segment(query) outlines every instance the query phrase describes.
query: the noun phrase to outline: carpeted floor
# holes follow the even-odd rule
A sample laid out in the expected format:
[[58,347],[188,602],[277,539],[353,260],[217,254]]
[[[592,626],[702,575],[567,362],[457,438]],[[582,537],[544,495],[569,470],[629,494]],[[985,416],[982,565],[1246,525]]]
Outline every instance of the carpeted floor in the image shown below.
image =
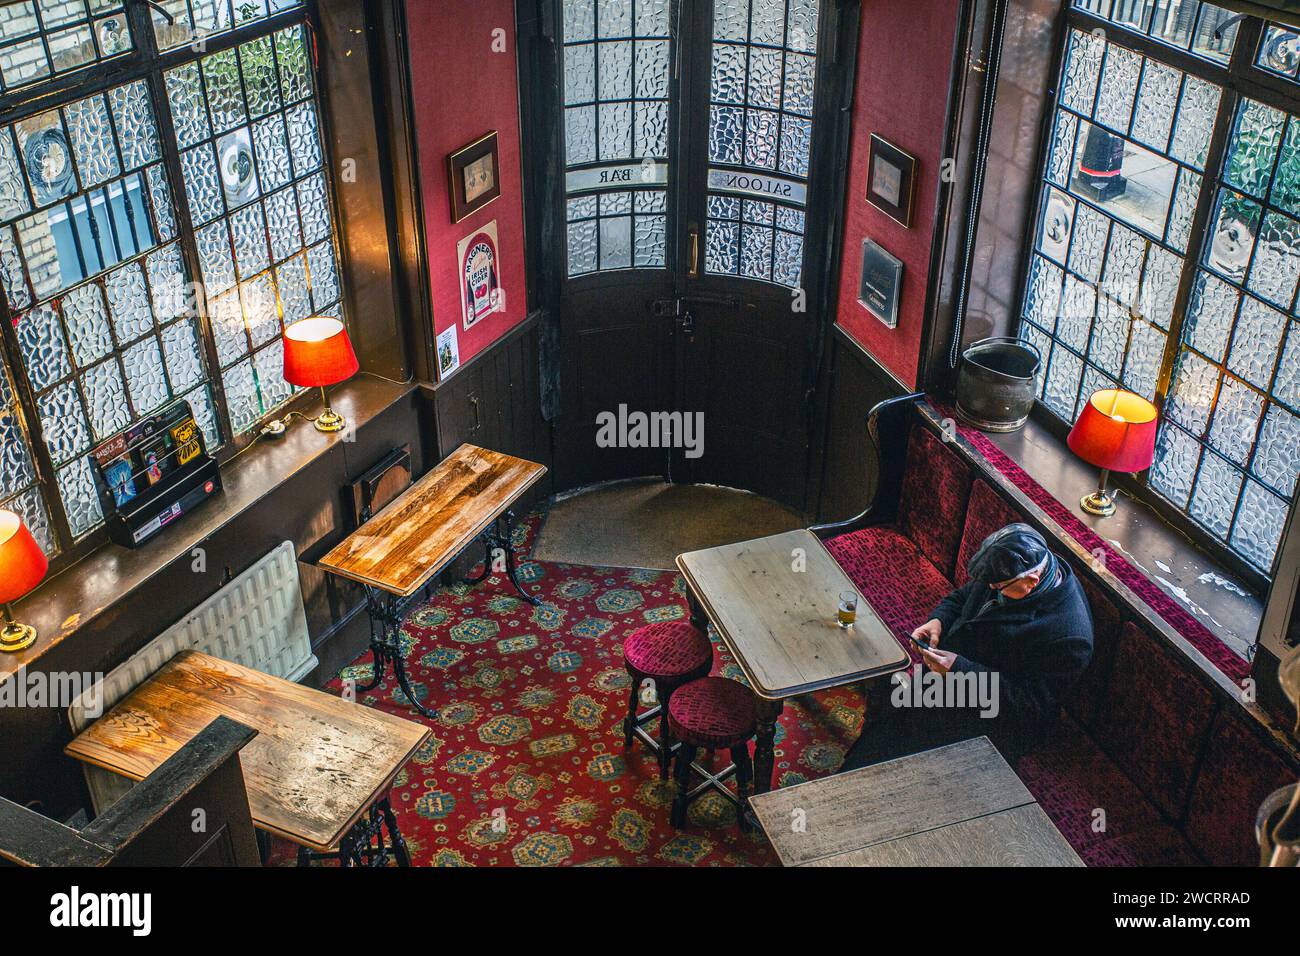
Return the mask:
[[[529,560],[521,564],[520,579],[543,603],[536,609],[519,600],[503,575],[492,575],[479,586],[443,589],[409,613],[402,632],[416,694],[438,708],[438,720],[427,721],[410,708],[391,678],[360,701],[430,725],[434,735],[396,779],[392,801],[417,865],[470,866],[621,865],[774,865],[778,862],[762,834],[740,835],[731,805],[714,794],[693,803],[688,827],[675,832],[667,820],[673,785],[658,780],[657,764],[639,744],[624,752],[621,727],[629,684],[620,649],[626,636],[645,623],[685,617],[684,584],[676,573],[641,569],[603,568]],[[863,718],[860,694],[843,689],[788,702],[776,736],[776,777],[783,787],[837,769]],[[368,652],[328,685],[337,694],[348,677],[364,683],[372,668]],[[536,514],[516,527],[517,548],[529,554],[541,519]],[[724,648],[716,644],[715,673],[744,680]],[[292,863],[292,847],[277,846],[276,862]]]

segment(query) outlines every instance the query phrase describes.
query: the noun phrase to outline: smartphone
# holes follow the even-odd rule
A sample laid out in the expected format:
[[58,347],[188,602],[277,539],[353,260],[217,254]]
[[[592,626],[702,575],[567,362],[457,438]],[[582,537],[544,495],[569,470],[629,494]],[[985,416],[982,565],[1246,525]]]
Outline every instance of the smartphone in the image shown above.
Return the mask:
[[928,641],[909,635],[910,639],[922,650],[935,650]]

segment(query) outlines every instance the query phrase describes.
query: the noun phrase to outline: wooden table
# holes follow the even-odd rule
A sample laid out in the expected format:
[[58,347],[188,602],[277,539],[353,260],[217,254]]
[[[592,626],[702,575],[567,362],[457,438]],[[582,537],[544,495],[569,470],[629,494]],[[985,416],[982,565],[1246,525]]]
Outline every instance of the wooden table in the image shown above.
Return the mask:
[[71,757],[141,781],[218,716],[227,716],[259,732],[240,754],[252,817],[257,827],[298,844],[302,863],[309,856],[338,856],[344,864],[363,862],[382,863],[387,859],[381,834],[378,852],[367,848],[385,823],[398,864],[410,863],[388,799],[388,789],[400,770],[431,733],[419,724],[196,651],[181,652],[64,748]]
[[676,564],[689,585],[694,620],[701,626],[706,615],[736,660],[759,700],[759,717],[755,753],[755,793],[771,790],[776,724],[787,698],[888,674],[908,667],[910,657],[865,600],[859,596],[856,624],[844,630],[836,622],[839,594],[857,589],[814,534],[800,530],[678,555]]
[[980,737],[757,796],[750,805],[784,866],[1080,866],[1082,862],[987,737]]
[[402,602],[424,587],[478,537],[485,541],[484,572],[467,583],[478,584],[492,571],[494,549],[503,552],[506,575],[522,598],[535,606],[539,600],[526,592],[517,580],[512,540],[514,516],[509,508],[548,471],[543,465],[465,443],[337,545],[318,563],[322,569],[359,582],[366,587],[367,608],[379,632],[377,636],[372,627],[373,681],[357,691],[366,693],[382,680],[389,662],[408,701],[425,716],[438,716],[418,701],[409,682],[399,641]]

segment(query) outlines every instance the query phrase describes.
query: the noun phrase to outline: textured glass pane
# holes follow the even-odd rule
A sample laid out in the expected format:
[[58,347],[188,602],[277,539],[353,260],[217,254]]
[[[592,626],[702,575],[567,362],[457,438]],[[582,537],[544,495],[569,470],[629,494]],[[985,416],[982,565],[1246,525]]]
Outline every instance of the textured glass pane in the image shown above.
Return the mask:
[[668,36],[669,26],[670,0],[636,0],[635,9],[636,32],[638,36]]
[[600,256],[600,269],[625,268],[631,266],[631,218],[625,216],[601,218],[599,228]]
[[184,392],[204,379],[204,366],[201,349],[194,323],[190,320],[181,320],[163,330],[161,339],[168,374],[174,390]]
[[1063,274],[1060,268],[1036,255],[1032,260],[1028,292],[1026,300],[1026,316],[1050,333],[1055,331],[1059,311],[1063,279]]
[[37,490],[33,489],[22,493],[0,505],[19,514],[30,531],[48,557],[52,557],[59,552],[46,509]]
[[147,86],[144,81],[137,81],[109,91],[109,98],[120,145],[124,169],[132,170],[161,158],[161,150]]
[[275,289],[269,274],[265,274],[244,284],[239,291],[245,321],[253,347],[257,348],[281,334],[281,330]]
[[138,262],[133,262],[109,274],[105,281],[108,303],[118,341],[124,344],[137,338],[153,328],[153,320],[142,268]]
[[1127,309],[1122,304],[1103,296],[1098,303],[1098,314],[1092,328],[1089,352],[1089,359],[1102,370],[1117,379],[1122,373],[1132,320]]
[[116,360],[110,359],[88,370],[82,377],[82,386],[86,401],[86,407],[97,442],[102,441],[128,425],[131,419],[126,400],[126,391]]
[[[297,206],[292,189],[285,189],[267,198],[266,204],[266,219],[270,234],[272,261],[280,261],[302,248],[304,244],[297,211]],[[304,220],[312,233],[310,241],[314,242],[328,234],[327,214],[321,197],[318,205],[304,206]]]
[[163,322],[192,310],[193,306],[186,283],[186,274],[179,245],[174,243],[157,250],[146,257],[146,270],[150,286],[153,310],[156,321]]
[[208,388],[206,386],[195,390],[184,396],[193,411],[198,422],[203,432],[209,453],[215,450],[220,443],[215,411]]
[[1276,212],[1267,212],[1264,217],[1257,239],[1256,249],[1247,284],[1249,289],[1269,301],[1283,308],[1288,308],[1293,301],[1297,280],[1300,275],[1300,222]]
[[37,398],[37,410],[41,420],[43,435],[55,465],[63,464],[89,448],[91,438],[81,400],[74,385],[70,382],[66,382]]
[[1048,407],[1062,417],[1068,420],[1072,419],[1078,395],[1082,371],[1082,360],[1061,345],[1055,345],[1052,351],[1044,392],[1044,401]]
[[785,73],[783,110],[803,115],[811,115],[814,102],[814,85],[816,61],[814,57],[795,53],[788,53],[785,57]]
[[786,44],[790,49],[812,52],[816,52],[819,6],[820,0],[790,0],[789,7]]
[[1217,368],[1192,352],[1183,349],[1175,366],[1169,398],[1166,403],[1166,414],[1173,420],[1195,434],[1200,435],[1207,425],[1214,400],[1218,377]]
[[753,43],[780,44],[784,41],[785,15],[785,0],[750,0],[751,11],[750,28],[750,38]]
[[599,159],[604,160],[612,160],[630,158],[632,148],[632,108],[630,102],[604,103],[597,106]]
[[1186,169],[1180,169],[1169,220],[1167,239],[1170,245],[1180,252],[1186,251],[1190,235],[1191,226],[1199,196],[1202,180],[1201,176]]
[[1069,267],[1079,275],[1094,282],[1099,276],[1108,235],[1109,219],[1089,206],[1081,205],[1076,214],[1069,260]]
[[166,83],[173,125],[179,144],[182,148],[192,147],[210,136],[210,129],[200,76],[198,62],[192,62],[166,72]]
[[794,288],[799,286],[803,259],[803,235],[780,231],[776,232],[775,259],[773,266],[773,280],[782,284]]
[[1220,88],[1197,77],[1187,75],[1169,152],[1174,157],[1199,169],[1204,167],[1208,152],[1212,131],[1222,92]]
[[1256,60],[1257,65],[1274,73],[1294,79],[1300,66],[1300,34],[1276,24],[1267,24]]
[[597,7],[597,15],[596,20],[598,37],[617,37],[629,35],[632,30],[632,0],[599,0]]
[[640,267],[663,267],[665,260],[665,216],[636,216],[635,221],[635,266]]
[[283,99],[288,104],[310,95],[313,89],[311,70],[304,38],[304,29],[298,25],[279,32],[274,35],[275,45],[280,73]]
[[289,182],[292,177],[284,120],[282,114],[277,114],[253,124],[253,136],[257,161],[257,177],[262,189],[271,191]]
[[58,472],[58,483],[60,495],[74,537],[78,537],[92,529],[103,520],[97,493],[88,457],[83,457]]
[[91,283],[70,291],[62,300],[63,316],[73,356],[78,366],[85,367],[107,355],[113,349],[108,313],[101,290],[97,284]]
[[1167,337],[1163,332],[1140,320],[1133,320],[1129,351],[1122,382],[1126,388],[1150,400],[1154,399],[1159,370],[1166,344]]
[[1209,436],[1212,445],[1227,458],[1240,465],[1244,464],[1255,442],[1258,430],[1263,401],[1259,394],[1235,378],[1225,376],[1221,385]]
[[735,223],[710,220],[707,227],[705,257],[706,271],[711,273],[734,274],[738,272],[739,254],[739,225]]
[[748,166],[768,168],[775,168],[776,164],[779,115],[773,112],[749,109],[745,111],[745,125],[744,163]]
[[1239,294],[1233,287],[1208,273],[1198,272],[1190,305],[1184,340],[1216,362],[1222,361],[1234,320]]
[[103,96],[95,96],[72,104],[64,108],[64,117],[76,159],[76,165],[84,187],[101,185],[121,172],[107,107]]
[[582,106],[565,108],[566,155],[566,165],[572,165],[592,162],[596,159],[595,140],[595,126],[596,106]]
[[1177,70],[1151,60],[1147,60],[1133,118],[1132,138],[1161,152],[1167,147],[1183,74]]
[[741,228],[740,275],[752,278],[766,279],[771,277],[771,262],[773,253],[774,231],[769,228],[757,227],[746,224]]
[[267,412],[292,397],[294,389],[283,378],[283,340],[277,338],[273,343],[255,354],[253,359],[263,409]]
[[1127,306],[1135,304],[1139,297],[1141,275],[1148,241],[1131,230],[1117,224],[1112,228],[1103,275],[1102,291],[1113,299]]
[[812,124],[810,120],[783,115],[781,122],[781,149],[779,167],[781,171],[801,177],[807,177],[811,142]]
[[241,91],[236,49],[229,49],[205,58],[202,62],[202,69],[213,130],[218,134],[247,122],[247,115]]
[[20,164],[11,129],[6,127],[0,130],[0,220],[7,221],[30,210],[30,200],[23,180]]
[[1287,321],[1284,315],[1250,297],[1246,297],[1242,303],[1228,362],[1229,369],[1258,388],[1267,389],[1272,377],[1279,345]]
[[566,47],[564,51],[564,103],[568,105],[591,102],[595,99],[595,44],[582,44]]
[[31,303],[32,299],[22,267],[21,257],[14,239],[13,230],[9,227],[4,227],[0,232],[0,278],[3,282],[4,289],[12,308],[19,309],[24,308]]
[[161,165],[156,164],[146,169],[150,200],[153,209],[158,242],[165,242],[175,238],[177,233],[174,208],[165,173]]
[[1239,108],[1229,145],[1224,177],[1227,182],[1252,195],[1262,198],[1266,194],[1286,115],[1257,101],[1245,100]]
[[562,14],[564,41],[569,42],[584,40],[588,40],[594,37],[595,25],[595,4],[590,0],[564,0]]
[[311,296],[314,307],[319,311],[338,300],[341,294],[332,244],[326,242],[307,250],[307,263],[310,274]]
[[1135,93],[1138,87],[1143,59],[1141,55],[1110,43],[1107,49],[1094,116],[1097,122],[1118,132],[1122,135],[1127,134],[1132,114]]
[[36,478],[31,459],[30,452],[15,410],[11,408],[0,407],[0,498],[7,497],[34,483]]
[[270,265],[266,226],[261,206],[253,203],[230,216],[230,224],[234,245],[237,269],[240,276],[245,278],[262,271]]
[[1072,174],[1072,165],[1079,122],[1072,113],[1058,112],[1053,132],[1048,163],[1047,179],[1058,186],[1064,187],[1069,184]]
[[740,108],[723,106],[710,106],[709,156],[710,162],[740,165],[742,159],[744,111]]
[[309,102],[287,110],[285,116],[295,177],[301,177],[319,168],[322,160],[316,113],[314,104]]
[[1186,432],[1168,423],[1163,423],[1158,435],[1154,462],[1149,473],[1150,484],[1179,508],[1186,508],[1190,496],[1200,451],[1200,444]]
[[777,110],[781,104],[783,55],[780,50],[770,50],[758,48],[751,48],[749,54],[748,85],[748,101],[750,105]]
[[1280,541],[1288,510],[1286,502],[1252,482],[1248,481],[1243,492],[1239,515],[1232,533],[1231,542],[1233,548],[1266,573],[1271,571],[1277,548]]
[[249,349],[245,328],[243,313],[237,290],[232,290],[212,299],[209,308],[209,319],[216,347],[218,361],[223,367],[230,364],[245,355]]
[[598,98],[602,100],[630,99],[632,95],[632,74],[633,44],[629,41],[621,40],[612,42],[604,42],[597,44],[597,88]]
[[1300,417],[1275,405],[1268,410],[1259,433],[1259,443],[1251,467],[1252,473],[1275,490],[1289,496],[1294,493],[1297,475],[1300,470]]
[[195,222],[201,224],[216,218],[223,212],[222,193],[218,166],[212,145],[208,143],[182,154],[182,167],[190,210]]
[[666,157],[668,153],[668,104],[664,102],[638,102],[635,107],[636,122],[634,147],[636,154],[645,157]]
[[714,39],[725,40],[745,41],[748,37],[749,0],[714,0]]
[[1066,275],[1061,307],[1056,330],[1056,336],[1076,351],[1082,353],[1086,347],[1093,317],[1096,310],[1096,289],[1071,275]]
[[201,229],[196,230],[195,235],[204,280],[209,295],[219,294],[235,285],[235,273],[228,232],[225,222],[219,221]]
[[249,202],[259,194],[259,186],[253,154],[252,136],[248,128],[244,127],[220,137],[216,143],[221,184],[227,208],[233,209]]
[[1293,321],[1289,325],[1286,342],[1281,359],[1279,363],[1273,388],[1274,397],[1300,411],[1300,325]]
[[237,435],[250,428],[262,414],[251,359],[246,359],[223,373],[223,381],[227,406],[232,428]]
[[1296,215],[1300,215],[1300,125],[1293,119],[1288,121],[1288,128],[1276,169],[1272,192],[1270,198],[1273,203]]
[[1104,39],[1095,35],[1075,30],[1071,31],[1060,99],[1061,103],[1070,109],[1085,115],[1091,115],[1101,66],[1102,54],[1105,46]]
[[1220,538],[1226,538],[1243,479],[1242,473],[1230,464],[1207,450],[1204,455],[1191,501],[1190,514],[1208,530]]
[[281,301],[283,321],[286,326],[300,319],[311,315],[311,303],[304,255],[298,254],[287,260],[276,269],[277,284]]
[[130,398],[138,416],[143,416],[162,406],[170,396],[168,385],[165,375],[162,355],[157,338],[151,336],[124,351],[123,360]]
[[573,276],[594,271],[597,267],[597,223],[589,220],[570,224],[568,228],[567,248],[568,252],[568,275]]
[[281,99],[272,47],[272,39],[268,36],[243,44],[238,50],[244,81],[245,94],[249,113],[254,119],[280,107]]
[[56,313],[53,305],[42,305],[18,317],[15,328],[23,363],[33,390],[40,391],[72,373],[72,369]]
[[1034,389],[1036,397],[1042,398],[1047,358],[1050,354],[1051,346],[1051,341],[1045,332],[1030,323],[1026,322],[1021,325],[1020,336],[1021,340],[1030,345],[1037,351],[1040,361]]

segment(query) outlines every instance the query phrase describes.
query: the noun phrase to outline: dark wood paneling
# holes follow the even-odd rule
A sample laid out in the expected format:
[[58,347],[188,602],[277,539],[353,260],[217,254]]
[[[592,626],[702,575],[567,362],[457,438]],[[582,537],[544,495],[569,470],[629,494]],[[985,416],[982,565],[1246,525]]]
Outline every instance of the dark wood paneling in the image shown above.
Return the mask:
[[824,426],[823,469],[817,518],[820,523],[845,520],[858,514],[870,503],[875,489],[877,462],[866,431],[867,412],[879,402],[905,394],[906,390],[876,363],[845,333],[836,326],[830,337],[828,372],[824,378],[825,395],[823,407]]

